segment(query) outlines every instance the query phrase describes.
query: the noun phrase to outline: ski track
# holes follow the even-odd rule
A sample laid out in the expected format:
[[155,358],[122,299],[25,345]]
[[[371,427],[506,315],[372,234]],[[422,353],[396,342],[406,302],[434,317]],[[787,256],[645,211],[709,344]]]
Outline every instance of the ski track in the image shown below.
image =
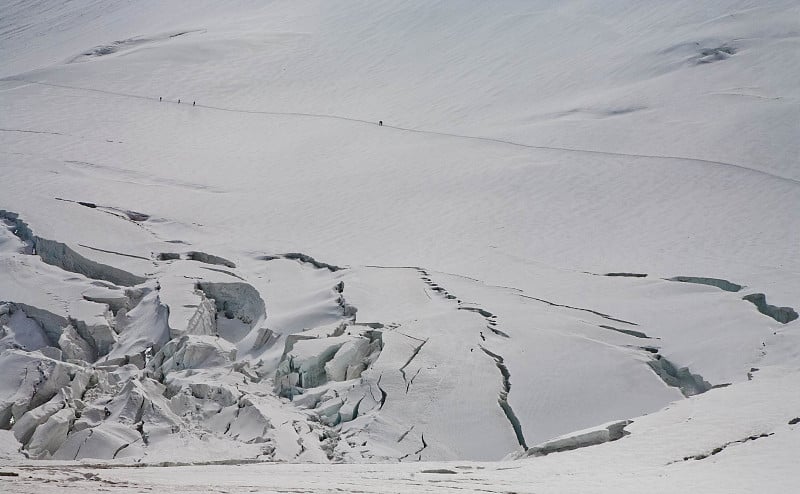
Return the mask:
[[20,129],[14,129],[0,128],[0,132],[5,132],[26,133],[35,134],[56,135],[61,136],[68,135],[59,132],[45,131],[40,130]]
[[[637,159],[648,159],[689,162],[706,165],[719,166],[757,174],[796,185],[800,185],[800,180],[738,164],[700,158],[679,156],[642,154],[553,146],[538,145],[522,143],[506,139],[481,136],[476,136],[382,124],[383,127],[404,132],[447,137],[505,145],[528,149],[556,151],[602,156],[622,157]],[[376,125],[375,121],[330,114],[298,112],[283,112],[260,110],[249,110],[223,107],[210,105],[196,104],[191,107],[234,113],[309,118],[337,120],[370,125]],[[156,102],[178,104],[174,101],[166,100],[159,101],[156,97],[146,96],[100,89],[66,85],[32,80],[12,76],[0,79],[0,81],[13,81],[79,91],[83,91]]]

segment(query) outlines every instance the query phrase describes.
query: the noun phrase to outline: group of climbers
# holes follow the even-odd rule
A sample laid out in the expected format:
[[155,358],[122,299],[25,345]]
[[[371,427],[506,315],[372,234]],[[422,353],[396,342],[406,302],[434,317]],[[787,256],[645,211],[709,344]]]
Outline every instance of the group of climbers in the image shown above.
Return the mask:
[[[383,126],[383,121],[381,120],[378,121],[378,126]],[[160,96],[159,98],[159,102],[163,102],[163,97]],[[196,101],[192,101],[192,106],[196,106]],[[177,103],[179,104],[181,103],[181,99],[177,99]]]

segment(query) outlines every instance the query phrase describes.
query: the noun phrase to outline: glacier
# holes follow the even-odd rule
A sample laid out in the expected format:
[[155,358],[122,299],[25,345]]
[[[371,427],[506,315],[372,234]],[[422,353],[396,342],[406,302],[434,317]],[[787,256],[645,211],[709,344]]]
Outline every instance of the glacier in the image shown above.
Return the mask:
[[799,6],[790,0],[566,1],[447,2],[330,0],[326,2],[48,0],[0,5],[0,484],[14,492],[180,491],[541,492],[632,491],[787,492],[795,485],[800,386],[800,243],[794,226],[800,221]]

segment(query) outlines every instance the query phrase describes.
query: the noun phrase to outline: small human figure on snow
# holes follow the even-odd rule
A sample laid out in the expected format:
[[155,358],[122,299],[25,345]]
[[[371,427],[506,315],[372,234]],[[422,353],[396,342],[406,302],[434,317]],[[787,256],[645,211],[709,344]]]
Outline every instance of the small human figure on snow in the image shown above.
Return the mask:
[[381,120],[379,120],[378,124],[379,126],[383,126],[383,121]]

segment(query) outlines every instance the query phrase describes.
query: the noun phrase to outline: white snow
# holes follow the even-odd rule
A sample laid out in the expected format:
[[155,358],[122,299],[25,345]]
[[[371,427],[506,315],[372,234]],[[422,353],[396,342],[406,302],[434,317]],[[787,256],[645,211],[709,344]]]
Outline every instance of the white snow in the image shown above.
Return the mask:
[[443,2],[374,0],[269,2],[43,0],[0,6],[0,470],[22,474],[6,480],[15,492],[111,490],[258,491],[540,492],[632,491],[789,492],[796,483],[798,416],[800,223],[800,6],[791,0],[565,1]]

